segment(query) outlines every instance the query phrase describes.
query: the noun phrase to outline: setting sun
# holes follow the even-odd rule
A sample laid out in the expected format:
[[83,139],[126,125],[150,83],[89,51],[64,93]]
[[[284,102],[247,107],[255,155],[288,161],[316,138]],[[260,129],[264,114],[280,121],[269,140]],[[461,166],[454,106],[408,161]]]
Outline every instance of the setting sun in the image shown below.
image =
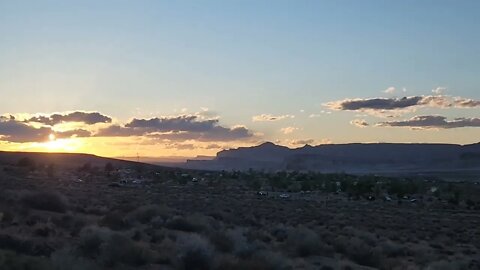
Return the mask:
[[50,133],[49,137],[49,141],[43,143],[39,143],[40,148],[42,148],[49,152],[75,152],[79,148],[81,143],[77,140],[74,139],[76,138],[66,139],[57,139],[55,135]]

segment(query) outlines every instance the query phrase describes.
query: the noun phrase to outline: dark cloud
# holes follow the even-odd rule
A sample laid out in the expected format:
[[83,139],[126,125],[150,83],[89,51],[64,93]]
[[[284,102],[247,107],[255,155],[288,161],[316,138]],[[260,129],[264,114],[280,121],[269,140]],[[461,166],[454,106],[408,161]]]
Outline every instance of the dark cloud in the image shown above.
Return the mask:
[[100,129],[95,135],[95,136],[100,137],[122,137],[137,136],[141,136],[147,133],[148,131],[144,129],[141,128],[125,127],[118,125],[112,125],[105,128]]
[[30,118],[25,122],[33,122],[40,123],[51,126],[64,122],[79,122],[91,125],[99,123],[111,123],[112,119],[109,117],[104,115],[97,112],[85,112],[78,111],[65,114],[54,114],[47,116],[38,116]]
[[395,127],[408,127],[418,129],[447,129],[467,127],[480,127],[480,118],[455,118],[454,120],[448,121],[446,117],[442,116],[432,115],[427,116],[416,116],[410,119],[402,121],[397,121],[383,122],[378,124],[378,126]]
[[210,144],[206,146],[205,149],[220,149],[223,147],[217,144]]
[[44,142],[48,140],[50,135],[53,134],[57,138],[84,137],[88,137],[92,135],[89,131],[81,129],[70,130],[61,132],[57,131],[53,131],[51,127],[41,127],[37,128],[29,125],[22,121],[15,120],[15,117],[0,117],[0,140],[5,141],[18,143],[33,142]]
[[92,135],[91,132],[83,129],[74,129],[76,130],[71,130],[60,132],[56,132],[52,133],[54,134],[56,138],[62,138],[81,137],[89,137]]
[[205,120],[201,119],[196,115],[181,115],[183,116],[145,119],[134,119],[124,126],[114,125],[100,130],[95,136],[101,137],[118,136],[128,137],[129,136],[146,136],[150,138],[175,141],[195,140],[200,141],[229,141],[240,140],[252,137],[253,135],[246,127],[232,127],[232,128],[220,126],[218,119],[211,119]]
[[130,128],[142,128],[160,132],[176,131],[180,131],[201,132],[208,131],[216,127],[219,121],[218,119],[204,120],[199,121],[197,115],[184,115],[176,117],[169,117],[146,119],[134,119],[129,123],[126,124],[125,127]]
[[221,126],[214,126],[211,130],[200,132],[188,132],[184,131],[180,132],[156,133],[146,134],[146,136],[157,139],[177,141],[193,140],[205,142],[216,141],[231,141],[240,140],[248,138],[253,137],[253,135],[247,128],[243,127],[226,128]]
[[396,98],[384,98],[362,99],[349,99],[327,103],[327,106],[332,109],[339,110],[350,110],[352,111],[369,109],[374,110],[391,110],[408,108],[409,107],[419,105],[423,97],[417,96],[412,97],[405,97],[400,99]]
[[424,106],[442,108],[456,107],[457,108],[469,108],[480,107],[480,101],[458,97],[453,98],[449,96],[437,95],[431,96],[415,96],[399,98],[382,98],[360,99],[348,99],[326,103],[325,105],[331,109],[335,110],[358,111],[366,111],[370,110],[377,111],[383,111],[400,110],[410,108],[417,106]]
[[47,127],[35,128],[24,123],[4,117],[0,119],[0,140],[5,141],[20,143],[27,142],[34,142],[47,141],[48,137],[52,132],[51,128]]
[[170,149],[187,150],[191,150],[196,149],[196,148],[194,144],[188,144],[174,143],[172,144],[167,144],[166,143],[165,148]]

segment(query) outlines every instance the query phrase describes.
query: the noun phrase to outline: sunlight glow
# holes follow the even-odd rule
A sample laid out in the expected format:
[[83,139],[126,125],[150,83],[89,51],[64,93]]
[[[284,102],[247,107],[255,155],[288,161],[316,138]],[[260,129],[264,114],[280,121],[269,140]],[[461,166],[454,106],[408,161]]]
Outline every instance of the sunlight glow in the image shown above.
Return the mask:
[[65,139],[57,139],[54,134],[50,134],[49,137],[49,141],[41,143],[35,143],[32,148],[43,149],[43,151],[52,152],[74,152],[80,148],[82,144],[80,141],[73,139],[75,138]]

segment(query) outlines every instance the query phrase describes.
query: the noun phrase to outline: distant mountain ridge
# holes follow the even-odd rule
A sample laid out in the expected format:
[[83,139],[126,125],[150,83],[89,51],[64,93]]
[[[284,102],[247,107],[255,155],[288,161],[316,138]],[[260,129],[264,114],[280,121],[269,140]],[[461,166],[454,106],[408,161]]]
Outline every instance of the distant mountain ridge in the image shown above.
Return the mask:
[[263,170],[288,170],[334,172],[365,173],[407,171],[464,170],[480,169],[480,143],[467,145],[448,144],[400,143],[369,143],[331,144],[314,146],[306,145],[302,147],[293,149],[268,142],[255,146],[220,151],[214,160],[209,161],[187,160],[187,167],[199,169],[230,170],[246,170],[250,169]]

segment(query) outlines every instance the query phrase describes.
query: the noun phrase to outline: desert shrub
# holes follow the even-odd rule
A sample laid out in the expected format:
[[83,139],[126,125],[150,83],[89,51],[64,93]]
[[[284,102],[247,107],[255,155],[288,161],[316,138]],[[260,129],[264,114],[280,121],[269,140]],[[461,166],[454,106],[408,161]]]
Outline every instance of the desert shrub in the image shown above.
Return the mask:
[[77,256],[74,252],[69,249],[62,249],[53,253],[50,258],[53,267],[49,269],[62,270],[98,270],[101,268],[92,260],[91,260]]
[[260,252],[256,254],[250,258],[240,258],[230,255],[220,257],[216,266],[216,269],[221,270],[225,269],[234,270],[241,270],[245,269],[254,270],[277,270],[292,269],[288,260],[279,254],[268,251],[264,252]]
[[15,236],[7,235],[0,234],[0,249],[5,249],[14,251],[25,255],[38,256],[49,256],[54,250],[49,244],[44,241],[37,241],[30,239],[25,239],[19,238]]
[[441,261],[434,262],[428,265],[426,269],[431,270],[429,269],[442,270],[456,270],[471,269],[473,268],[469,268],[469,266],[468,262],[460,260],[456,260],[452,261],[441,260]]
[[61,195],[57,193],[45,191],[39,191],[35,192],[25,192],[21,198],[21,202],[26,206],[33,209],[49,211],[62,213],[66,212],[68,207],[66,198]]
[[17,162],[17,166],[27,168],[32,171],[34,171],[36,168],[36,164],[34,160],[30,158],[26,157],[22,158]]
[[86,225],[86,220],[82,219],[81,217],[68,214],[66,214],[59,217],[54,217],[51,219],[53,223],[56,226],[64,229],[70,231],[71,236],[77,236],[80,232]]
[[319,254],[320,250],[320,239],[317,234],[313,231],[305,227],[299,227],[290,231],[288,237],[287,241],[287,245],[292,249],[296,255],[302,257],[306,257]]
[[212,243],[216,248],[218,250],[222,252],[228,253],[233,251],[234,247],[234,244],[231,239],[225,233],[220,231],[216,231],[209,236],[209,238]]
[[238,256],[242,258],[247,258],[251,256],[255,253],[256,249],[256,246],[252,243],[250,243],[245,235],[246,233],[246,229],[242,228],[235,228],[233,229],[227,230],[227,235],[231,240],[233,244],[233,253]]
[[255,259],[251,258],[247,259],[229,258],[230,259],[225,259],[221,260],[217,268],[215,269],[222,270],[220,269],[238,270],[242,270],[246,269],[253,270],[277,270],[271,266],[267,261],[263,260]]
[[106,266],[114,266],[120,263],[132,266],[141,266],[153,261],[153,255],[151,251],[147,248],[141,245],[134,242],[128,238],[119,234],[113,233],[101,248],[101,252],[102,260]]
[[165,227],[169,229],[187,232],[198,232],[203,230],[205,228],[200,224],[196,224],[191,221],[193,220],[183,217],[179,216],[175,216],[166,222]]
[[77,246],[77,250],[79,254],[84,257],[90,258],[94,258],[100,253],[102,244],[109,239],[113,232],[107,228],[101,227],[91,226],[85,228],[80,232],[78,245]]
[[52,265],[50,263],[47,258],[41,257],[37,257],[29,256],[18,254],[12,251],[0,250],[0,269],[17,270],[30,270],[28,269],[43,270],[52,269]]
[[143,224],[149,223],[153,218],[158,217],[167,218],[169,215],[170,210],[166,207],[165,206],[153,205],[146,205],[138,208],[128,215],[129,220],[135,220]]
[[357,237],[352,237],[348,243],[346,249],[346,256],[356,263],[364,266],[377,267],[379,263],[380,258],[378,250],[371,247],[361,239]]
[[181,269],[196,270],[205,270],[212,269],[213,265],[214,252],[212,247],[208,240],[201,236],[192,232],[191,234],[180,235],[177,239],[177,245],[179,249],[179,265]]
[[404,247],[401,245],[396,243],[389,240],[388,240],[381,243],[380,246],[384,255],[388,257],[397,257],[404,256],[406,255],[406,251]]
[[116,231],[130,229],[131,225],[127,220],[126,215],[118,211],[114,211],[106,214],[99,222],[100,226],[104,226]]
[[281,224],[279,224],[272,228],[271,235],[274,236],[277,241],[281,242],[285,241],[288,237],[288,229],[285,225]]

